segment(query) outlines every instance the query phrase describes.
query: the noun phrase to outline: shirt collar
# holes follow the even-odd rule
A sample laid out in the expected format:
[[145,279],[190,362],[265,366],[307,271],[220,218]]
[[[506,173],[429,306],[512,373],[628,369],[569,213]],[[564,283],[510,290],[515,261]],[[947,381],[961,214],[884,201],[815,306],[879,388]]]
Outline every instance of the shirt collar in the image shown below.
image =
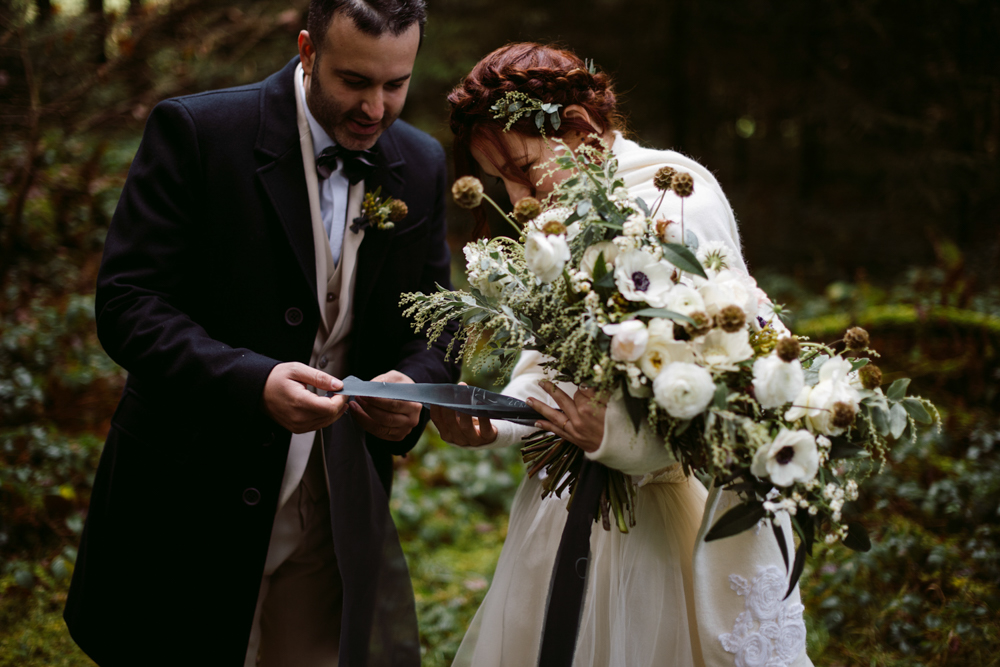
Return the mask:
[[311,131],[314,151],[314,155],[317,156],[326,148],[337,145],[336,143],[315,119],[310,110],[306,98],[306,84],[304,70],[300,67],[299,72],[301,87],[301,100],[303,109]]

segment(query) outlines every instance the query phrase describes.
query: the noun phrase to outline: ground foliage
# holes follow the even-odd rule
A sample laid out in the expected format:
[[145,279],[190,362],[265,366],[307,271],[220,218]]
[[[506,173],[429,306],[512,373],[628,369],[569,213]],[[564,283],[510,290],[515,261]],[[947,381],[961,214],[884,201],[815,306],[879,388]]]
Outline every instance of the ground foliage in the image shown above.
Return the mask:
[[[677,146],[715,167],[740,216],[750,263],[766,289],[793,309],[792,329],[828,343],[851,323],[870,329],[888,383],[895,374],[915,378],[912,388],[944,408],[945,431],[896,449],[891,466],[861,493],[867,504],[852,509],[873,534],[874,548],[866,554],[822,547],[803,580],[811,654],[818,665],[1000,664],[994,650],[1000,642],[1000,293],[988,282],[995,274],[1000,85],[995,68],[999,8],[986,0],[947,4],[831,0],[781,10],[762,0],[628,3],[657,39],[637,40],[623,17],[624,0],[595,1],[583,21],[566,21],[580,10],[567,0],[519,9],[482,0],[441,0],[434,4],[405,117],[447,142],[443,94],[487,50],[512,38],[562,39],[619,77],[635,134],[657,144]],[[93,47],[94,17],[55,11],[47,23],[32,22],[23,2],[0,2],[0,469],[0,665],[91,665],[69,638],[60,619],[96,464],[125,375],[103,354],[93,329],[93,285],[106,229],[150,107],[166,96],[258,80],[288,61],[305,3],[207,1],[139,4],[129,16],[106,13],[101,63]],[[472,453],[450,448],[429,432],[415,451],[400,461],[392,504],[414,578],[426,665],[447,665],[487,588],[506,529],[507,510],[522,471],[516,452]],[[594,37],[593,26],[620,24],[623,30]],[[788,250],[803,238],[817,239],[805,254]],[[466,378],[485,385],[496,378]]]

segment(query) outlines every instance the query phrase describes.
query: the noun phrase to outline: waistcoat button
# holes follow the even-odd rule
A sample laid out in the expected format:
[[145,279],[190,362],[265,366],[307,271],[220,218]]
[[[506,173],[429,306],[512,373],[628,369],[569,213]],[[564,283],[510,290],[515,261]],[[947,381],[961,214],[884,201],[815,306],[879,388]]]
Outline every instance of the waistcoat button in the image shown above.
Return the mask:
[[285,311],[285,322],[291,326],[297,326],[303,322],[303,315],[300,309],[295,307],[291,307]]

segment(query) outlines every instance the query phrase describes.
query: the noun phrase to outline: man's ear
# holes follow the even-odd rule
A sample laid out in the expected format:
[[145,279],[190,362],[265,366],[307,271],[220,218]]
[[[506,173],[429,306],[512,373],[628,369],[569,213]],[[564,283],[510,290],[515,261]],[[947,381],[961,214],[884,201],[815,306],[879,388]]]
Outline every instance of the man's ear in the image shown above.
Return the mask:
[[298,47],[303,70],[306,75],[311,75],[316,57],[316,49],[307,30],[301,30],[298,36]]

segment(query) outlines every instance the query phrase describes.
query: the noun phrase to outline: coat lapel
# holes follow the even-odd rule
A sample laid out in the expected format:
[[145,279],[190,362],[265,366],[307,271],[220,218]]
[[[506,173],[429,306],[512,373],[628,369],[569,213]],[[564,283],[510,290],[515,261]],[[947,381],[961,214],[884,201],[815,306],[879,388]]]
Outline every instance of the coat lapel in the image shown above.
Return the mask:
[[306,281],[315,298],[317,291],[317,274],[310,207],[297,122],[293,75],[299,60],[297,56],[280,71],[267,79],[261,93],[261,124],[255,149],[261,157],[262,164],[256,172],[285,230]]
[[[359,249],[356,291],[354,296],[355,312],[355,319],[362,315],[366,306],[370,292],[382,269],[390,241],[396,232],[395,228],[391,230],[368,229]],[[365,192],[372,192],[381,187],[380,196],[383,200],[390,197],[401,198],[405,181],[403,174],[405,162],[390,129],[380,139],[377,145],[379,149],[376,161],[376,168],[372,174],[365,182]]]

